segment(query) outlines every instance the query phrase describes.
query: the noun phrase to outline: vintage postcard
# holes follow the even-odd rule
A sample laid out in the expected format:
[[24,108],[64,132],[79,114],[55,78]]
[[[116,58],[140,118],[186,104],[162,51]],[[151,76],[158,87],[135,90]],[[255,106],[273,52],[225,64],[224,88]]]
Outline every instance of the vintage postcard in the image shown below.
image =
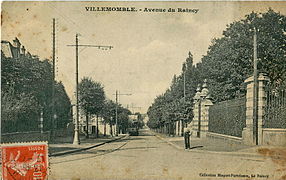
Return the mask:
[[93,1],[2,1],[1,6],[1,125],[0,137],[1,151],[1,180],[34,180],[39,179],[62,180],[199,180],[245,180],[249,179],[266,180],[286,180],[286,2],[282,1],[141,1]]

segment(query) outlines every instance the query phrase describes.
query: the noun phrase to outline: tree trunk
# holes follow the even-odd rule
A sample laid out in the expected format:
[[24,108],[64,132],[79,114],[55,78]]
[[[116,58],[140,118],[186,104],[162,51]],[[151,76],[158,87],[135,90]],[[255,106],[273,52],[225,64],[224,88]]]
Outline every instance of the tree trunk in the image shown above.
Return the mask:
[[169,122],[168,125],[168,136],[172,135],[171,134],[171,122]]
[[99,133],[98,130],[99,132],[98,123],[98,116],[97,114],[96,121],[96,138],[98,138]]
[[110,135],[113,136],[112,124],[110,122],[109,126],[110,124]]
[[86,137],[88,140],[89,136],[89,128],[88,130],[89,126],[88,127],[89,123],[88,125],[89,122],[89,115],[90,114],[86,113]]
[[106,122],[104,122],[104,136],[106,136]]
[[181,136],[184,136],[184,128],[185,124],[184,126],[184,120],[181,120]]
[[180,125],[180,121],[179,119],[177,125],[178,123],[178,130],[177,128],[178,132],[177,135],[180,136],[181,136],[181,129]]

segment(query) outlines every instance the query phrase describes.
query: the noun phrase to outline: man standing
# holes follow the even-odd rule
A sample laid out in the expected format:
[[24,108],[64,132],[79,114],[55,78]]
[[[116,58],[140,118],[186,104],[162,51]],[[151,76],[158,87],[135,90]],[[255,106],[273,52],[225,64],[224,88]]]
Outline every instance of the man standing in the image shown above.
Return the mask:
[[185,149],[190,149],[190,132],[189,128],[184,128],[184,133],[185,131],[184,135],[185,145]]

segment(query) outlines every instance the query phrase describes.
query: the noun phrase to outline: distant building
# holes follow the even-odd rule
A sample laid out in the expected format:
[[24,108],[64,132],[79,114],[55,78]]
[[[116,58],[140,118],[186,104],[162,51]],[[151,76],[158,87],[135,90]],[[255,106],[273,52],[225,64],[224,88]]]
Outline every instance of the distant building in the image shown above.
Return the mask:
[[[106,135],[111,135],[111,131],[110,126],[109,124],[105,124],[103,118],[99,116],[98,121],[98,125],[99,135],[103,135],[105,131]],[[85,134],[86,130],[86,116],[81,112],[80,111],[79,118],[79,131],[81,134]],[[90,135],[95,135],[96,133],[96,128],[97,124],[96,121],[96,117],[91,117],[89,120],[88,131]],[[76,119],[76,106],[72,106],[72,112],[73,120],[73,124],[77,124],[75,123]],[[112,126],[112,132],[114,136],[115,130],[115,125]]]
[[[104,119],[103,118],[99,116],[98,119],[98,127],[99,135],[103,135],[105,130],[106,135],[111,135],[110,132],[110,127],[109,125],[104,123]],[[96,121],[96,117],[91,117],[89,120],[88,131],[90,135],[95,135],[96,133],[96,128],[97,124]],[[85,115],[81,114],[80,116],[79,123],[79,129],[81,133],[85,133],[86,131],[86,119]],[[115,126],[112,126],[113,130],[112,130],[114,134],[115,132]]]
[[32,57],[32,55],[28,52],[26,52],[26,50],[24,46],[21,46],[21,44],[18,38],[16,36],[14,40],[12,45],[9,41],[2,40],[1,43],[1,54],[8,58],[18,58],[26,56],[27,57]]

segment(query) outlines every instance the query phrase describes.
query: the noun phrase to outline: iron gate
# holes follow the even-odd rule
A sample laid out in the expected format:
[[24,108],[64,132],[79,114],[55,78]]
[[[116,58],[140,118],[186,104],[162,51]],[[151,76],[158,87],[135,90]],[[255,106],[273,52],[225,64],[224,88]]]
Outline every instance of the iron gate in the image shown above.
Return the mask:
[[266,87],[265,89],[266,95],[266,102],[263,120],[263,127],[268,128],[286,128],[286,93],[285,86],[280,85],[274,85],[269,83]]

